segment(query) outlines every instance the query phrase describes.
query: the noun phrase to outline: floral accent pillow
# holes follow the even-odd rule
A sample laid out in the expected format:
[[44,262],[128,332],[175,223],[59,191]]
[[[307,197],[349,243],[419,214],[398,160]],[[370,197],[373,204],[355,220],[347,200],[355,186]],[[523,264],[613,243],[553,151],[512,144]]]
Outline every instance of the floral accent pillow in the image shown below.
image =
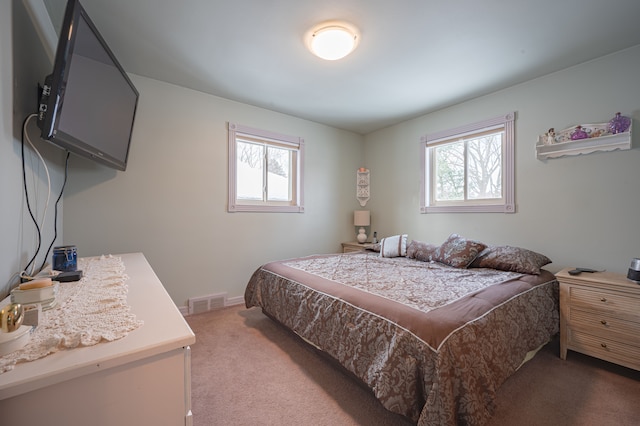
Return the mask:
[[433,244],[412,240],[407,247],[407,252],[406,257],[415,259],[421,261],[427,262],[431,261],[434,253],[439,247],[439,246]]
[[397,235],[389,237],[383,238],[380,243],[380,256],[385,257],[402,257],[406,256],[407,244],[407,233],[402,235]]
[[473,262],[471,267],[486,268],[491,268],[501,270],[535,275],[539,275],[541,267],[553,262],[549,258],[544,255],[524,248],[509,246],[496,246],[485,249]]
[[455,233],[450,235],[446,241],[435,251],[432,257],[432,260],[458,268],[466,268],[470,266],[479,253],[483,251],[486,247],[484,243],[477,241],[467,239]]

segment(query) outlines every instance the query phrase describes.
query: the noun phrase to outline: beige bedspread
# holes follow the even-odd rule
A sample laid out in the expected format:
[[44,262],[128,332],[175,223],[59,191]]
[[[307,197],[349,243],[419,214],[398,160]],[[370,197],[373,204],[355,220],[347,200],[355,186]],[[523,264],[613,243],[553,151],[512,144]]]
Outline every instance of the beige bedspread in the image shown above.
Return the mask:
[[484,269],[460,269],[404,258],[382,258],[376,253],[363,252],[309,257],[269,263],[256,270],[245,289],[246,307],[259,306],[269,315],[335,359],[364,382],[387,409],[405,416],[421,425],[482,425],[489,419],[493,411],[495,391],[520,365],[527,352],[547,342],[558,330],[557,284],[553,275],[547,271],[538,276]]

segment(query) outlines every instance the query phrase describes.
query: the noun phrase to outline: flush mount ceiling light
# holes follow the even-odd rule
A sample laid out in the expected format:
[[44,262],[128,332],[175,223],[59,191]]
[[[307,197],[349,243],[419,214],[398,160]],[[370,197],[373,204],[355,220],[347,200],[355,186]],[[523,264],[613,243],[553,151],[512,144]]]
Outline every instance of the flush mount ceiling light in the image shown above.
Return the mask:
[[357,47],[360,37],[358,30],[352,25],[344,22],[336,21],[329,21],[318,25],[309,30],[304,38],[307,46],[312,53],[321,58],[327,60],[335,60],[340,59],[348,55]]

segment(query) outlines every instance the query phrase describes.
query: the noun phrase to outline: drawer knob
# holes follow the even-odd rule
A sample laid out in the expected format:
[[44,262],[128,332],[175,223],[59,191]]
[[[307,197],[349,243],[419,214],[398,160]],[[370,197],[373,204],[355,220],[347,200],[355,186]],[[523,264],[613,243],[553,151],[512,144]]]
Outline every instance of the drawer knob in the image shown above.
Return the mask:
[[606,302],[608,300],[604,297],[603,296],[600,300],[603,302]]
[[603,348],[607,348],[607,347],[606,343],[601,343],[601,347]]
[[602,320],[600,321],[602,325],[607,325],[607,321],[606,320]]

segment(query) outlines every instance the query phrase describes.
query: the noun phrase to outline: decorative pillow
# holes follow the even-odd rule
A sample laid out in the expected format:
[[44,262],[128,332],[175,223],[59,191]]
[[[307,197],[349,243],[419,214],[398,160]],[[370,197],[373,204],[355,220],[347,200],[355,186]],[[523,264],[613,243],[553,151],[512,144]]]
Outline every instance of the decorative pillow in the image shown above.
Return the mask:
[[431,261],[432,255],[439,247],[433,244],[412,240],[407,247],[407,252],[406,256],[417,260],[427,262]]
[[476,241],[467,239],[455,233],[450,235],[446,241],[433,253],[432,260],[458,268],[467,268],[482,251],[486,248],[486,244]]
[[473,262],[471,267],[486,268],[491,268],[501,270],[528,274],[539,275],[541,267],[553,262],[548,257],[530,250],[522,248],[510,246],[496,246],[485,249]]
[[383,257],[399,257],[406,256],[407,244],[407,233],[402,235],[397,235],[389,237],[383,238],[380,243],[380,255]]

